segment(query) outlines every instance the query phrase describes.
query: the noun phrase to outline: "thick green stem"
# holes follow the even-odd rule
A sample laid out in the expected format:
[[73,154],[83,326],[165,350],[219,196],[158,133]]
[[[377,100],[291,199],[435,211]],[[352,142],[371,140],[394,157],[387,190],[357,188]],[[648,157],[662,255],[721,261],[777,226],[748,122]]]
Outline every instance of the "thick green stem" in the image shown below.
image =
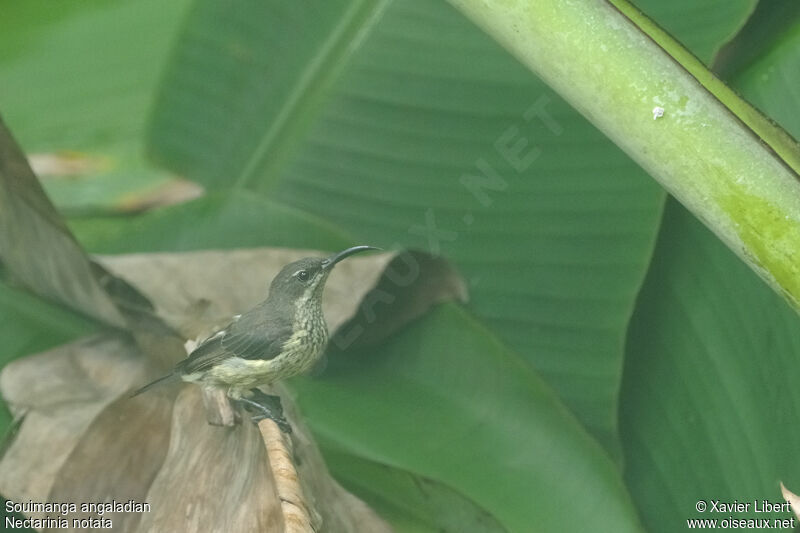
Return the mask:
[[[800,310],[800,183],[797,176],[799,152],[793,140],[740,100],[682,48],[623,0],[449,0],[503,45],[558,92],[624,150],[709,227],[774,288],[787,297],[795,308]],[[654,119],[656,108],[663,108],[663,116]]]

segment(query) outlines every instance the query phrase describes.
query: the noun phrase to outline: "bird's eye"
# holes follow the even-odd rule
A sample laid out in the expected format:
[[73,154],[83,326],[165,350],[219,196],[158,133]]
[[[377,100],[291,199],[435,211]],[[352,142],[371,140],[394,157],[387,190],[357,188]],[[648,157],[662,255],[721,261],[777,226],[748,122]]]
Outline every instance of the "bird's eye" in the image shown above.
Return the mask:
[[310,275],[308,271],[304,270],[301,270],[296,273],[297,278],[301,281],[305,282],[306,280],[307,282],[310,277]]

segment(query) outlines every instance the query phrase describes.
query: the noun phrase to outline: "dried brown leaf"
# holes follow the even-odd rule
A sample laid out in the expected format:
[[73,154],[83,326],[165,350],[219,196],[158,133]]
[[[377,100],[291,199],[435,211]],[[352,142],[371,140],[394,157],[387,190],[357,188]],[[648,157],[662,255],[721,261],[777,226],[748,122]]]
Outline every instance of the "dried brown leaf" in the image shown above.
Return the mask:
[[780,487],[782,495],[785,501],[789,502],[791,508],[796,517],[800,520],[800,497],[785,487],[785,485],[780,481]]
[[14,279],[41,296],[61,303],[106,323],[118,326],[125,326],[123,318],[110,298],[100,285],[94,275],[88,258],[69,231],[62,219],[46,196],[23,154],[4,124],[0,120],[0,257]]
[[[125,502],[132,500],[144,503],[151,484],[161,469],[170,441],[170,426],[173,408],[173,395],[155,394],[145,399],[137,398],[131,399],[124,395],[105,407],[81,435],[78,442],[57,474],[47,501],[80,503],[110,501]],[[121,531],[133,531],[141,518],[148,515],[135,512],[113,514],[113,525]],[[72,513],[71,518],[97,517],[95,513]]]
[[116,337],[100,336],[85,339],[45,352],[12,362],[4,368],[0,377],[0,388],[14,415],[26,417],[19,431],[0,462],[0,492],[18,501],[46,501],[56,475],[89,426],[120,393],[141,380],[144,374],[141,358],[132,344]]
[[276,496],[265,452],[257,429],[249,423],[227,428],[210,426],[205,422],[199,388],[185,386],[177,398],[172,415],[172,433],[166,458],[145,499],[153,504],[153,512],[142,515],[139,531],[145,532],[180,531],[192,532],[213,531],[279,531],[280,520],[279,501]]
[[[8,365],[0,378],[0,388],[16,412],[28,412],[19,434],[0,463],[0,491],[14,500],[94,502],[106,500],[150,502],[151,512],[112,515],[116,529],[126,531],[279,530],[287,519],[276,496],[274,473],[257,428],[248,423],[222,428],[206,424],[200,389],[193,386],[166,387],[129,400],[124,394],[154,372],[153,357],[142,357],[131,339],[106,336],[76,343]],[[187,338],[205,335],[265,297],[270,280],[284,264],[316,252],[260,249],[124,256],[103,258],[106,267],[132,284],[154,304],[155,311]],[[446,262],[420,254],[382,254],[351,259],[336,267],[326,289],[323,307],[332,330],[346,324],[361,324],[358,342],[379,340],[444,298],[464,297],[463,284]],[[330,476],[320,454],[287,394],[282,393],[284,406],[294,429],[292,451],[303,497],[311,518],[326,531],[389,531],[389,527],[364,504],[341,488]],[[138,344],[155,352],[166,349],[165,340],[154,334],[152,345]]]
[[[266,453],[257,429],[249,423],[227,428],[210,426],[205,422],[199,388],[187,385],[180,389],[165,389],[131,399],[120,393],[142,377],[147,363],[130,340],[111,337],[94,337],[12,363],[3,372],[0,384],[15,413],[28,413],[20,431],[0,464],[0,491],[14,501],[51,501],[76,503],[132,500],[151,503],[151,513],[116,513],[108,515],[117,531],[280,531],[280,507]],[[322,503],[315,512],[325,524],[349,526],[324,529],[334,531],[389,531],[388,527],[361,502],[344,491],[330,477],[320,455],[300,421],[294,421],[295,435],[302,435],[302,481],[318,494],[309,501]],[[90,513],[70,513],[70,519],[97,516]],[[294,417],[290,399],[284,394],[284,404]]]

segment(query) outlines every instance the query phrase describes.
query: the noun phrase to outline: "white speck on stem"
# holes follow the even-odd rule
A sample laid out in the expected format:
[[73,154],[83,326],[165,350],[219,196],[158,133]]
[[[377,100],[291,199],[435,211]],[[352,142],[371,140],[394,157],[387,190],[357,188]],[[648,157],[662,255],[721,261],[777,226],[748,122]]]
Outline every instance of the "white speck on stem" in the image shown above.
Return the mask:
[[655,106],[652,111],[653,115],[653,119],[656,120],[659,118],[663,117],[665,112],[664,108],[659,106]]

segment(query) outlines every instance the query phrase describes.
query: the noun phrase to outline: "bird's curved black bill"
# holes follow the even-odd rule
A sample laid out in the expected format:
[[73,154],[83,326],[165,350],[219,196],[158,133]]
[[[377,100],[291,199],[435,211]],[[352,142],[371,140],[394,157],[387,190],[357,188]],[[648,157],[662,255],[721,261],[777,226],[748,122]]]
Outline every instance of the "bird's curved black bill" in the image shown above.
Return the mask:
[[369,250],[381,250],[380,248],[364,245],[352,247],[339,252],[324,260],[322,267],[324,269],[329,269],[342,260],[354,254]]

